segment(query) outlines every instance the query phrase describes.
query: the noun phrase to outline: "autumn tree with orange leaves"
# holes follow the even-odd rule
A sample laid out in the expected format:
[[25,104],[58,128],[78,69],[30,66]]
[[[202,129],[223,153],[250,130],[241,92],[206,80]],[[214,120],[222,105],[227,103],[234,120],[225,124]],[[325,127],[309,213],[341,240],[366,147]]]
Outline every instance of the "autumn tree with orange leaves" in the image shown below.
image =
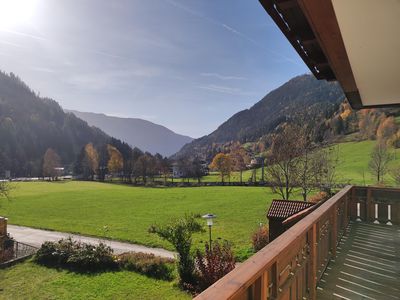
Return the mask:
[[123,159],[122,155],[119,150],[115,147],[111,145],[107,145],[107,149],[109,156],[109,158],[107,166],[110,173],[114,175],[122,171],[123,167]]
[[219,153],[214,156],[212,163],[210,165],[210,169],[218,171],[220,173],[221,181],[223,184],[225,181],[226,176],[229,180],[232,170],[232,160],[229,154]]

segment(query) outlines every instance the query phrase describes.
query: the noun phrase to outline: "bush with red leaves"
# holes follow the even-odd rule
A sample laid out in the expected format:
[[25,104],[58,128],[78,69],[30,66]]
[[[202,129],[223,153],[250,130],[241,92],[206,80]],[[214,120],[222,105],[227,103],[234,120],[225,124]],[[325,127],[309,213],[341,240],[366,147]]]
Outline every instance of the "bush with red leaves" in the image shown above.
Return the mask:
[[206,289],[210,286],[235,268],[235,259],[229,242],[225,241],[222,245],[216,241],[212,245],[212,250],[206,242],[205,249],[205,253],[200,252],[202,251],[197,250],[195,261],[196,262],[197,278],[197,285],[196,290],[200,292]]
[[252,243],[254,251],[256,252],[260,250],[266,246],[269,242],[269,229],[267,225],[262,225],[264,226],[261,226],[253,233],[252,238]]

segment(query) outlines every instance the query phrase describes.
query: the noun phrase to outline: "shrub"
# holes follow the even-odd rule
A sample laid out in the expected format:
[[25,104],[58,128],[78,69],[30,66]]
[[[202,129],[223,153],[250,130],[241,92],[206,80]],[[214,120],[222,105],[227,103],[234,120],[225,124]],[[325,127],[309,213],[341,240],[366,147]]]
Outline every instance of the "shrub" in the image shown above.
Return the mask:
[[266,246],[269,242],[269,229],[267,225],[263,225],[256,229],[252,235],[252,243],[254,251],[256,252],[260,250]]
[[205,254],[197,250],[195,259],[197,272],[197,291],[203,291],[228,273],[235,268],[235,259],[233,253],[231,249],[231,246],[226,240],[222,245],[217,241],[213,243],[212,250],[206,242],[205,249]]
[[113,255],[113,250],[105,244],[101,243],[97,245],[92,245],[75,241],[70,238],[66,239],[63,239],[57,242],[45,242],[38,251],[35,256],[35,261],[41,264],[49,266],[53,266],[71,269],[79,271],[97,271],[114,268],[116,265]]
[[254,255],[255,251],[254,251],[253,247],[248,247],[250,248],[242,248],[235,251],[235,261],[238,262],[243,262],[249,258],[253,255]]
[[44,242],[41,246],[39,250],[37,252],[35,256],[35,261],[41,264],[48,265],[57,265],[58,263],[59,255],[58,257],[56,243],[52,242]]
[[329,196],[327,192],[322,192],[324,191],[320,192],[316,194],[309,199],[309,202],[313,203],[317,203],[321,201],[325,200],[329,198]]
[[115,268],[116,264],[113,257],[113,250],[105,244],[101,243],[96,246],[89,244],[84,244],[79,244],[79,245],[72,254],[68,257],[67,262],[73,269],[91,271],[110,269]]
[[149,232],[157,234],[161,238],[171,243],[174,247],[178,254],[178,265],[177,267],[180,279],[181,286],[192,285],[195,281],[194,271],[195,269],[193,258],[191,254],[192,238],[193,233],[198,232],[203,230],[201,225],[197,222],[193,216],[185,216],[184,218],[178,219],[165,226],[158,226],[154,225],[149,228]]
[[172,259],[164,258],[153,255],[155,254],[138,253],[130,252],[119,255],[118,262],[121,268],[131,271],[137,272],[150,277],[157,278],[155,279],[172,280],[173,278],[174,265],[173,267],[174,260]]

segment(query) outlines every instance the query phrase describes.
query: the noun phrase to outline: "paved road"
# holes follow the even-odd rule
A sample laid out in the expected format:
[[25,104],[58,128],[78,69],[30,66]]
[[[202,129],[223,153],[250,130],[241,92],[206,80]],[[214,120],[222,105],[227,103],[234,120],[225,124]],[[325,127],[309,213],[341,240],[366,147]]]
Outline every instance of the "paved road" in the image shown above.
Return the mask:
[[[28,244],[36,247],[40,247],[43,242],[48,241],[57,241],[63,238],[71,237],[76,240],[87,243],[93,244],[97,244],[100,242],[100,238],[95,238],[61,232],[44,230],[35,229],[28,227],[19,226],[13,225],[8,225],[8,231],[10,234],[16,241]],[[105,243],[113,249],[115,254],[120,254],[126,252],[138,252],[151,253],[158,256],[170,258],[174,258],[174,253],[164,249],[156,248],[151,248],[140,245],[127,243],[111,240],[106,240]]]

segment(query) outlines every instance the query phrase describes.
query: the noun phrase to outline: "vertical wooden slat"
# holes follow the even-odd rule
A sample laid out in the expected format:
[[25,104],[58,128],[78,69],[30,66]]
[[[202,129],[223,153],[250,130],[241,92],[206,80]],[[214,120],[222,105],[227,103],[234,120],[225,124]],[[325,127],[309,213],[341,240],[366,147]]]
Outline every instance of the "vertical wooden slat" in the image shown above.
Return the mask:
[[337,237],[338,233],[337,230],[337,218],[338,206],[339,205],[335,204],[332,211],[331,212],[331,231],[332,229],[331,236],[331,242],[330,240],[331,246],[332,256],[335,257],[336,257],[336,253]]
[[372,189],[367,187],[367,195],[365,211],[365,219],[368,223],[369,222],[371,221],[371,217],[373,217],[373,215],[371,215],[372,205]]
[[317,273],[317,228],[316,223],[314,223],[309,233],[310,233],[310,268],[309,281],[308,279],[309,285],[310,299],[314,300],[316,299],[316,295]]
[[351,198],[349,202],[350,213],[350,217],[353,221],[357,219],[357,202],[356,191],[356,187],[352,187],[351,192]]
[[350,218],[349,213],[349,204],[351,203],[351,199],[352,193],[350,194],[346,194],[345,199],[344,209],[343,214],[343,220],[344,224],[342,224],[343,234],[347,233],[346,232],[346,229]]
[[262,276],[259,278],[257,280],[254,286],[254,299],[257,300],[265,300],[267,299],[268,291],[268,273],[266,272],[264,272]]

